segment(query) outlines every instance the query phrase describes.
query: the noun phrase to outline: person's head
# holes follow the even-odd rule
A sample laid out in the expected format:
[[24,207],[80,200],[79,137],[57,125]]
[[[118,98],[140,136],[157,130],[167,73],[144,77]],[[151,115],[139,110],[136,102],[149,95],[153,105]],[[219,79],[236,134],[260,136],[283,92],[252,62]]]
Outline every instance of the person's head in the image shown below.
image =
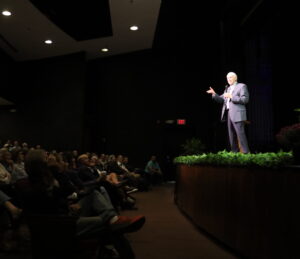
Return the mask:
[[90,163],[93,165],[98,165],[99,163],[99,159],[97,155],[95,154],[91,156]]
[[23,162],[25,158],[24,155],[25,155],[23,151],[21,150],[13,150],[11,154],[12,154],[12,160],[16,163]]
[[12,155],[10,154],[12,153],[6,150],[5,149],[2,153],[2,157],[3,161],[7,162],[7,161],[11,160]]
[[77,167],[77,162],[75,157],[73,156],[71,151],[67,151],[69,152],[65,152],[63,155],[63,160],[66,162],[67,168],[72,169],[76,169]]
[[117,162],[118,162],[122,163],[123,161],[123,156],[122,155],[118,155],[117,158]]
[[8,150],[10,146],[10,145],[6,143],[3,147],[3,149],[4,149]]
[[77,161],[82,165],[86,166],[90,166],[90,160],[88,155],[87,154],[84,154],[80,155],[77,159]]
[[7,163],[10,159],[11,161],[11,154],[7,149],[3,148],[0,150],[0,163]]
[[107,162],[112,162],[116,161],[116,159],[115,155],[111,154],[112,155],[109,155],[107,160],[109,161]]
[[66,164],[63,160],[62,156],[60,154],[56,153],[50,153],[48,156],[48,158],[47,163],[50,169],[54,172],[64,172],[66,169]]
[[227,75],[227,81],[229,85],[233,85],[236,81],[237,83],[237,74],[233,72],[229,72]]
[[53,184],[54,179],[52,174],[48,167],[47,163],[48,157],[46,151],[45,151],[41,149],[33,149],[28,152],[25,159],[25,169],[28,175],[30,181],[39,189],[46,189],[51,185]]
[[129,157],[125,156],[123,158],[123,164],[127,164],[128,162],[128,158]]
[[79,154],[77,150],[73,150],[72,153],[72,155],[76,158],[77,158]]
[[151,161],[156,161],[156,156],[154,155],[151,156]]
[[51,164],[55,162],[56,163],[57,162],[56,155],[55,157],[54,153],[50,153],[48,156],[48,164]]
[[26,165],[37,162],[42,164],[47,165],[48,157],[48,156],[46,151],[41,149],[37,150],[35,149],[31,149],[27,154],[25,158],[25,162],[28,164]]
[[102,153],[99,158],[101,161],[105,161],[106,159],[106,158],[105,154]]

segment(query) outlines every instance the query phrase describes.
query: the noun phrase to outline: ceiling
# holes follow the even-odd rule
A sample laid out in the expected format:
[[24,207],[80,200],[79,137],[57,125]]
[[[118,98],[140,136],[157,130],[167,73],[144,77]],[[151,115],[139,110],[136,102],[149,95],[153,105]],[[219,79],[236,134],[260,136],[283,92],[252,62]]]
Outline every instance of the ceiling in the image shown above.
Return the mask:
[[[0,48],[15,60],[20,61],[40,59],[85,51],[87,59],[92,59],[137,51],[152,48],[155,37],[161,6],[161,0],[105,0],[83,1],[39,0],[0,0],[0,11],[7,10],[12,12],[12,16],[4,16],[0,13]],[[133,25],[137,25],[140,30],[132,31],[128,28]],[[43,42],[50,38],[54,44],[48,45]],[[108,48],[109,52],[102,52],[101,48]]]

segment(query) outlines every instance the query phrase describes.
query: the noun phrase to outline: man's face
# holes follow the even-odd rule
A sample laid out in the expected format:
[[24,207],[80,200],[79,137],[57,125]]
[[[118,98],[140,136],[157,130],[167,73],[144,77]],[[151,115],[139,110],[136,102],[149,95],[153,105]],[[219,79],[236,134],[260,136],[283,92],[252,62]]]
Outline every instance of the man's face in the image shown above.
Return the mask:
[[235,83],[236,81],[236,76],[234,74],[230,74],[228,75],[227,76],[227,81],[229,85],[231,85]]
[[86,166],[89,166],[90,164],[90,160],[88,156],[84,156],[80,159],[80,163]]
[[92,164],[96,165],[98,164],[98,157],[96,156],[92,156],[90,160],[90,163],[94,163]]

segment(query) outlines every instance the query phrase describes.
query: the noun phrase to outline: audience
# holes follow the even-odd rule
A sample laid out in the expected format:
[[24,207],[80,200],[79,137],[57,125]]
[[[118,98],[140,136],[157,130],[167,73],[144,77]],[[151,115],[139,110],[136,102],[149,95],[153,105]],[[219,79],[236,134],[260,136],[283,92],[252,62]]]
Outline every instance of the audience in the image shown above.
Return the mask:
[[[103,239],[104,234],[114,246],[121,258],[129,259],[134,258],[134,254],[126,239],[123,235],[125,233],[138,231],[142,227],[145,222],[145,216],[137,216],[133,218],[119,216],[108,199],[100,192],[95,190],[75,201],[69,197],[65,190],[62,189],[58,180],[53,176],[53,171],[54,160],[52,156],[50,163],[52,170],[50,170],[48,158],[45,151],[39,149],[30,151],[26,158],[25,166],[28,177],[18,190],[21,194],[25,215],[29,216],[33,214],[60,215],[74,215],[78,216],[77,225],[77,236],[84,239],[98,236],[99,239]],[[57,169],[61,170],[58,165]]]
[[126,192],[123,186],[118,184],[115,184],[108,180],[107,179],[106,175],[101,173],[100,176],[93,163],[91,164],[90,160],[87,154],[83,154],[78,157],[79,168],[78,166],[78,176],[86,186],[98,187],[101,186],[105,188],[109,195],[112,202],[114,206],[117,211],[121,208],[122,209],[135,209],[135,201]]
[[139,230],[145,222],[145,216],[139,216],[132,218],[121,216],[120,211],[126,209],[137,209],[135,198],[129,195],[132,191],[148,189],[143,187],[145,176],[150,175],[152,180],[158,175],[162,175],[160,168],[154,156],[148,163],[144,172],[128,165],[128,157],[103,154],[89,153],[80,154],[77,150],[66,152],[58,152],[54,149],[49,153],[41,149],[41,144],[31,148],[25,141],[20,146],[18,140],[12,143],[9,139],[0,150],[0,211],[7,211],[13,221],[22,215],[27,216],[33,214],[55,214],[74,215],[78,216],[77,227],[77,234],[79,238],[98,233],[100,239],[105,233],[117,250],[121,258],[134,258],[131,248],[123,234]]

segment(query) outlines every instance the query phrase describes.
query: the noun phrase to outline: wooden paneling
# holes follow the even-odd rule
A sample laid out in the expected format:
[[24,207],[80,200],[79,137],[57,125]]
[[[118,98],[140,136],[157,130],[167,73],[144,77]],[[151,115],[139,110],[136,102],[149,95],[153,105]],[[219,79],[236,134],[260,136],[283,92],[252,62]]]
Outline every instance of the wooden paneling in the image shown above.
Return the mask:
[[299,206],[300,190],[300,168],[287,168],[279,170],[264,169],[197,166],[178,165],[177,172],[177,183],[175,197],[175,201],[180,209],[198,226],[241,254],[249,258],[300,258],[300,249],[297,249],[297,243],[300,237],[300,210]]

